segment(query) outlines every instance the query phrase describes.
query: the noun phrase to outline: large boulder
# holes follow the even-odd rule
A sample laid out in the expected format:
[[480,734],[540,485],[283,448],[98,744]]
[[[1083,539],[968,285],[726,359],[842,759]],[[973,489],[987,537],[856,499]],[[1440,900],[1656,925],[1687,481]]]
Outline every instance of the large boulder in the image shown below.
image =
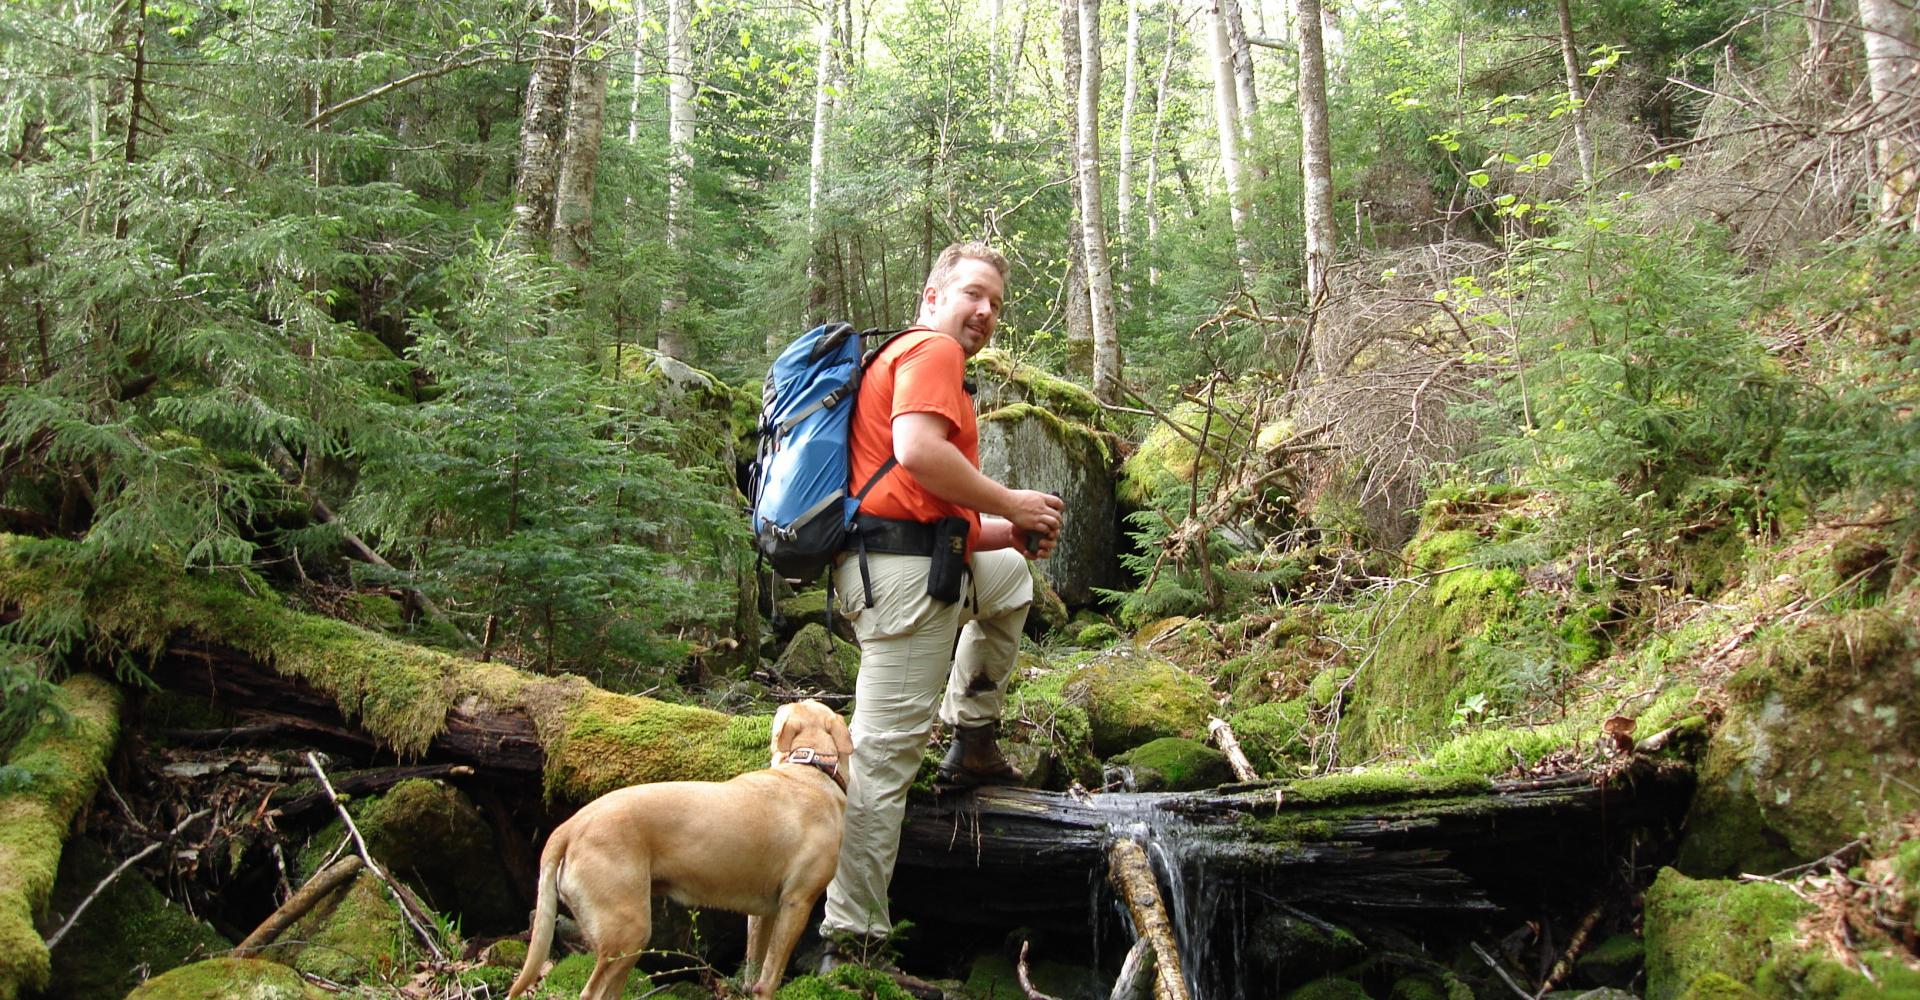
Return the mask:
[[1101,429],[1101,407],[1084,388],[1044,375],[996,351],[983,351],[971,367],[980,387],[976,399],[980,414],[980,453],[983,472],[1011,488],[1043,490],[1063,497],[1066,513],[1056,554],[1042,564],[1047,579],[1066,605],[1082,608],[1096,600],[1095,588],[1118,588],[1118,565],[1115,554],[1119,536],[1114,470],[1117,462],[1117,438]]
[[409,966],[412,950],[418,944],[402,912],[381,880],[365,871],[344,890],[337,890],[303,916],[271,946],[263,950],[260,957],[290,965],[297,971],[339,983],[379,983]]
[[1809,621],[1759,642],[1754,657],[1727,685],[1734,699],[1707,749],[1677,866],[1695,876],[1774,871],[1827,854],[1861,833],[1884,837],[1903,816],[1920,807],[1920,792],[1909,779],[1920,767],[1920,657],[1912,630],[1912,608],[1885,604]]
[[[145,978],[230,950],[233,945],[213,928],[161,894],[137,868],[124,873],[98,893],[52,954],[52,980],[42,1000],[94,1000],[101,997],[123,997]],[[103,848],[89,838],[70,839],[61,859],[60,873],[51,902],[51,912],[71,915],[82,900],[97,889],[116,865]]]

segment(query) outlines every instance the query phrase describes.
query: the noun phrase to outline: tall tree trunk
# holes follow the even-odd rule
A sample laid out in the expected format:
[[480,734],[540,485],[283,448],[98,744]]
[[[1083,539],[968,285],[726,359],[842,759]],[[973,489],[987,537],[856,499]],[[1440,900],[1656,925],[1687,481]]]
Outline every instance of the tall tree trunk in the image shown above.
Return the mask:
[[[1336,226],[1333,216],[1330,149],[1325,63],[1322,42],[1319,0],[1297,0],[1299,40],[1298,64],[1299,68],[1298,97],[1302,123],[1302,170],[1304,181],[1304,207],[1306,300],[1310,310],[1316,312],[1324,306],[1328,293],[1328,270],[1334,258]],[[1316,337],[1313,346],[1316,366],[1322,376],[1334,375],[1332,351],[1320,348],[1328,338]]]
[[1228,194],[1230,219],[1240,269],[1247,284],[1253,284],[1252,260],[1248,238],[1249,195],[1242,162],[1240,114],[1231,45],[1222,0],[1211,0],[1209,7],[1209,54],[1212,66],[1215,114],[1221,162]]
[[1079,179],[1082,231],[1094,340],[1093,375],[1094,393],[1102,402],[1117,403],[1121,396],[1121,362],[1104,219],[1099,148],[1099,105],[1101,62],[1099,27],[1099,0],[1070,0],[1078,13],[1081,67],[1076,119],[1076,171]]
[[1916,46],[1914,7],[1904,0],[1859,0],[1873,118],[1872,130],[1880,190],[1879,221],[1884,226],[1912,229],[1916,227],[1916,200],[1920,193],[1920,142],[1917,138],[1916,108],[1920,106],[1920,46]]
[[1147,227],[1147,250],[1149,262],[1149,284],[1157,285],[1159,277],[1157,246],[1159,220],[1157,207],[1159,183],[1159,156],[1171,70],[1178,40],[1179,22],[1173,13],[1169,11],[1165,52],[1156,83],[1154,103],[1154,115],[1149,137],[1146,186],[1143,209]]
[[1131,221],[1133,197],[1133,125],[1139,87],[1138,79],[1140,22],[1139,9],[1140,0],[1127,0],[1127,23],[1124,53],[1123,92],[1119,139],[1119,152],[1117,164],[1116,219],[1121,270],[1125,272],[1131,243]]
[[1224,21],[1232,57],[1236,100],[1243,156],[1251,151],[1258,106],[1258,102],[1249,41],[1238,0],[1218,0],[1220,11]]
[[638,145],[641,97],[643,80],[643,57],[646,34],[646,0],[634,0],[633,25],[633,41],[631,55],[629,113],[627,129],[627,140],[630,146]]
[[833,72],[840,0],[827,0],[818,26],[812,131],[810,149],[808,204],[807,216],[808,276],[807,308],[804,325],[810,326],[822,319],[828,303],[820,243],[820,212],[827,168],[827,140],[832,108]]
[[583,2],[580,7],[581,16],[573,44],[563,153],[556,194],[552,249],[556,260],[574,269],[584,269],[589,261],[593,218],[592,211],[599,154],[602,146],[607,86],[606,67],[600,45],[608,25],[608,13]]
[[668,0],[666,63],[669,85],[669,117],[667,246],[672,272],[667,279],[668,287],[662,298],[657,347],[662,354],[684,361],[691,360],[692,350],[681,311],[686,299],[687,270],[685,264],[688,242],[687,223],[695,116],[689,23],[691,0]]
[[1567,95],[1583,184],[1591,189],[1595,181],[1594,150],[1588,130],[1584,96],[1581,84],[1581,72],[1568,0],[1556,0],[1559,29],[1559,40],[1567,88]]
[[540,42],[527,89],[521,123],[512,230],[514,241],[524,248],[544,247],[552,226],[561,155],[565,136],[572,45],[574,0],[545,0],[540,28]]
[[1083,69],[1077,0],[1063,0],[1060,6],[1064,96],[1075,103],[1074,130],[1066,153],[1070,203],[1068,243],[1068,270],[1063,284],[1064,308],[1067,337],[1067,370],[1090,377],[1093,371],[1095,348],[1094,326],[1085,262],[1082,181],[1078,167],[1078,136],[1077,107]]

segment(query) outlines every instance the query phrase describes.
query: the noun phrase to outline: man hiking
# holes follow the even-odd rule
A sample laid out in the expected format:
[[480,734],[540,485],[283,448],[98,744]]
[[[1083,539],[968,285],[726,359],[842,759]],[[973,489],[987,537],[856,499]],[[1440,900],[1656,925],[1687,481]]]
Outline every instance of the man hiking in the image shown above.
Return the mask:
[[833,572],[840,609],[852,624],[862,652],[851,728],[854,744],[846,820],[837,873],[828,890],[822,933],[831,942],[822,969],[873,955],[892,927],[887,902],[909,787],[928,741],[935,710],[956,735],[940,768],[942,780],[958,785],[1017,784],[1023,777],[999,750],[996,731],[1033,590],[1025,555],[1043,559],[1053,552],[1064,507],[1057,495],[1005,487],[980,472],[975,410],[964,380],[965,362],[990,342],[1002,307],[1008,264],[998,250],[972,241],[946,247],[928,274],[914,328],[889,342],[867,370],[860,385],[851,437],[852,485],[874,484],[862,501],[853,536]]

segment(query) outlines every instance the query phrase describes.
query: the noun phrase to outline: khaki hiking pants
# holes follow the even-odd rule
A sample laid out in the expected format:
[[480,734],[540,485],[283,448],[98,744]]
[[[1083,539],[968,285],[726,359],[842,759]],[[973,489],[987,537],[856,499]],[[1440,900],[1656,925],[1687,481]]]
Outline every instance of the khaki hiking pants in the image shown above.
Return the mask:
[[1004,685],[1016,661],[1018,642],[1032,599],[1032,581],[1025,557],[1013,549],[977,552],[971,557],[968,584],[958,604],[941,603],[925,595],[929,556],[869,554],[867,560],[874,601],[868,609],[857,554],[841,559],[833,578],[839,610],[851,621],[862,650],[851,730],[854,745],[844,832],[836,876],[828,888],[823,933],[848,932],[873,938],[891,932],[887,893],[897,856],[908,791],[926,750],[937,701],[940,718],[950,725],[970,727],[998,720],[1004,703]]

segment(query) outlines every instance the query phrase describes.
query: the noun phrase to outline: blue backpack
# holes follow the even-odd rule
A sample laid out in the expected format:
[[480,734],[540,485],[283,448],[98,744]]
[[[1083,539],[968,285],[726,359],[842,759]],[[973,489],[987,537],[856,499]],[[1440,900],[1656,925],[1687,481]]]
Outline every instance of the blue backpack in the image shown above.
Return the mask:
[[[850,432],[861,375],[883,348],[903,331],[856,331],[849,323],[831,322],[814,328],[791,343],[774,362],[764,383],[758,450],[751,479],[752,523],[757,551],[776,572],[789,579],[814,580],[841,550],[860,500],[898,463],[891,456],[857,493],[850,493]],[[866,338],[884,338],[872,351],[861,351]]]

